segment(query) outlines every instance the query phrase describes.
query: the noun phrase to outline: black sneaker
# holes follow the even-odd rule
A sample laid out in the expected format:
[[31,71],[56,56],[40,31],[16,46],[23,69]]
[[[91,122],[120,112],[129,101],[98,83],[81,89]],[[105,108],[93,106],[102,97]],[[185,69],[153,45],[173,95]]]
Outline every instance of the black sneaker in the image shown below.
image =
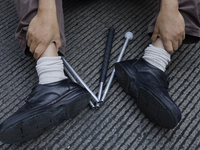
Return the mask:
[[135,99],[137,104],[139,108],[145,115],[148,118],[153,122],[163,127],[168,128],[170,129],[175,127],[181,119],[181,113],[178,107],[172,100],[168,93],[167,89],[169,84],[168,81],[167,75],[162,71],[141,58],[137,60],[137,59],[120,62],[115,64],[116,75],[119,83],[125,91],[126,93],[130,95]]
[[13,143],[25,141],[38,136],[50,128],[62,122],[63,120],[75,117],[78,114],[88,105],[91,96],[87,90],[74,83],[67,79],[61,81],[49,84],[42,85],[38,85],[34,88],[24,106],[11,116],[0,124],[0,140],[5,143]]

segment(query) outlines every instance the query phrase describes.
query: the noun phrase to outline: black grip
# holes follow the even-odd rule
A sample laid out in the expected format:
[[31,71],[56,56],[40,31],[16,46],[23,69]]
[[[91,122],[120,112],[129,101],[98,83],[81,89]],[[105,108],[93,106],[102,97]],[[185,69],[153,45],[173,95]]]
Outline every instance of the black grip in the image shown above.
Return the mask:
[[100,82],[104,82],[105,81],[108,68],[109,60],[112,46],[114,35],[115,30],[112,26],[109,30],[107,41],[106,46],[104,57],[102,68],[100,79]]

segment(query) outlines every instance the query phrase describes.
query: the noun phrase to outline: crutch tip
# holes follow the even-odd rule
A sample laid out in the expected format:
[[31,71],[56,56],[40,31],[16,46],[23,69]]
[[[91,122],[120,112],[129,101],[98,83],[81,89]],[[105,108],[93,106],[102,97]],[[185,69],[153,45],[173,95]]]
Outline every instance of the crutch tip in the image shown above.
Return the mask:
[[126,32],[125,37],[126,38],[130,40],[134,39],[133,38],[133,33],[131,32]]
[[99,109],[100,107],[100,102],[96,103],[96,109]]
[[96,108],[94,104],[93,104],[91,100],[89,103],[92,109],[95,109]]

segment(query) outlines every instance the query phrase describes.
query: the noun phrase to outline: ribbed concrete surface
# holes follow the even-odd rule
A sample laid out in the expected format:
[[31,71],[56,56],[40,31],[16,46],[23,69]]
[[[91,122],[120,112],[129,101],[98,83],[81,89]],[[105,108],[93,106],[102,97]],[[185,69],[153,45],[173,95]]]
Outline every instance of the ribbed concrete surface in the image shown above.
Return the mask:
[[[164,129],[151,123],[138,109],[133,99],[124,92],[115,78],[104,104],[99,110],[92,110],[89,106],[80,114],[74,119],[68,120],[46,132],[38,138],[23,143],[11,145],[0,143],[0,149],[14,149],[12,150],[39,149],[60,150],[60,149],[83,150],[97,150],[101,149],[110,150],[157,149],[184,149],[200,149],[200,112],[199,99],[200,93],[199,76],[199,66],[200,62],[199,55],[199,51],[200,43],[189,45],[184,45],[172,56],[172,60],[168,67],[167,73],[171,79],[170,82],[169,93],[180,108],[182,112],[182,120],[178,126],[172,130]],[[134,39],[129,43],[123,58],[124,60],[142,56],[144,48],[150,43],[150,39],[146,34],[147,26],[155,14],[157,6],[156,0],[151,1],[147,0],[140,1],[134,0],[73,0],[67,0],[63,2],[65,18],[66,52],[65,58],[72,66],[94,93],[98,92],[100,72],[104,53],[107,35],[109,27],[113,26],[116,30],[113,45],[112,53],[109,66],[108,74],[108,78],[121,50],[124,42],[124,34],[128,31],[134,32]],[[35,62],[32,58],[28,58],[24,56],[14,38],[14,33],[18,22],[18,18],[13,1],[7,0],[1,0],[0,3],[0,90],[0,122],[7,118],[23,105],[25,100],[33,87],[37,84],[38,78],[35,69]]]

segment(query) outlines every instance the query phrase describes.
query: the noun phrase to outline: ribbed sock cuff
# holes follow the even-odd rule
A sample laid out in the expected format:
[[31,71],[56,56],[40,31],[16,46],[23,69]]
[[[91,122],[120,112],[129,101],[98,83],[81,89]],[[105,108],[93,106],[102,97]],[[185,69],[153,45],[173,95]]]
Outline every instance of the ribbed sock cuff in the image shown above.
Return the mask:
[[145,51],[144,56],[142,58],[146,60],[148,62],[154,66],[158,68],[164,72],[165,72],[166,68],[166,67],[171,60],[171,55],[165,50],[161,48],[156,47],[151,44],[145,49]]
[[63,67],[63,63],[60,56],[56,57],[41,57],[37,62],[36,69],[38,74],[39,80],[39,84],[46,84],[55,82],[60,81],[67,78],[64,73]]

